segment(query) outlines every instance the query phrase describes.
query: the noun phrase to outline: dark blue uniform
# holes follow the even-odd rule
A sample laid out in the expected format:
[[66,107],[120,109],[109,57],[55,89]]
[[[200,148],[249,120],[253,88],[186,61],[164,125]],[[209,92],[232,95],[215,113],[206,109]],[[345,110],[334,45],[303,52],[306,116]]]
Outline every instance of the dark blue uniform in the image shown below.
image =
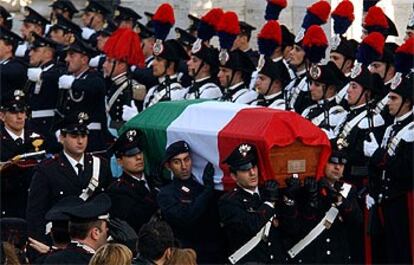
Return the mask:
[[[223,195],[219,202],[219,210],[221,223],[225,231],[229,245],[229,251],[228,255],[231,255],[245,244],[259,232],[276,212],[276,210],[263,202],[260,198],[236,186],[234,190]],[[242,264],[250,262],[257,263],[285,263],[287,258],[286,251],[283,245],[282,238],[282,233],[280,227],[275,227],[275,223],[273,223],[267,241],[261,240],[256,247],[255,247],[238,262]],[[283,224],[278,221],[279,225]]]
[[138,233],[142,225],[148,222],[153,214],[155,213],[158,208],[156,200],[156,196],[158,189],[151,183],[150,178],[147,178],[147,188],[145,181],[136,179],[124,172],[117,181],[108,188],[108,195],[110,196],[112,203],[110,214],[113,217],[117,217],[125,221]]
[[65,264],[70,265],[74,264],[78,265],[85,265],[89,264],[89,262],[93,255],[94,254],[90,252],[79,246],[75,243],[72,243],[68,245],[66,249],[56,252],[52,254],[46,258],[43,264]]
[[[26,217],[29,224],[28,226],[29,232],[34,238],[42,240],[45,234],[45,221],[44,217],[47,211],[60,200],[65,197],[71,195],[79,196],[88,185],[92,176],[92,156],[88,154],[84,154],[84,173],[82,179],[78,176],[67,158],[62,152],[54,158],[44,161],[38,166],[37,170],[32,179],[30,187]],[[112,178],[108,164],[104,159],[100,158],[99,183],[94,192],[93,195],[100,193],[105,190],[111,182]]]
[[[22,166],[16,165],[9,165],[2,168],[1,173],[1,217],[19,217],[24,218],[26,209],[28,190],[33,172],[33,165],[26,167],[22,164]],[[31,131],[25,130],[24,133],[24,142],[20,143],[14,140],[6,130],[2,124],[0,127],[0,153],[2,162],[8,161],[17,155],[37,151],[44,150],[45,144],[38,146],[39,150],[35,150],[33,143],[35,140],[39,140],[43,141],[43,137]]]
[[0,63],[0,75],[1,93],[0,97],[3,99],[14,97],[13,96],[14,91],[18,89],[21,90],[23,89],[26,83],[27,77],[27,67],[20,60],[16,59],[10,59]]
[[192,178],[185,180],[174,179],[170,184],[161,189],[158,195],[158,202],[163,218],[169,223],[173,230],[175,236],[180,242],[182,248],[193,248],[197,253],[198,263],[223,263],[223,244],[222,233],[219,226],[219,221],[216,203],[217,201],[214,189],[207,189]]
[[65,69],[64,65],[50,61],[42,66],[43,71],[41,75],[41,81],[36,83],[32,82],[29,91],[28,103],[32,111],[32,115],[30,120],[28,120],[28,126],[33,129],[39,132],[46,137],[49,145],[53,147],[54,151],[57,152],[59,147],[55,134],[55,130],[53,127],[53,123],[55,119],[55,110],[57,106],[59,88],[58,90],[58,78],[64,73]]
[[100,73],[93,69],[89,69],[74,81],[70,90],[63,90],[59,92],[58,107],[59,112],[64,115],[75,112],[86,112],[89,116],[90,127],[88,146],[87,151],[98,151],[106,149],[107,145],[104,139],[104,130],[106,130],[105,101],[105,83]]

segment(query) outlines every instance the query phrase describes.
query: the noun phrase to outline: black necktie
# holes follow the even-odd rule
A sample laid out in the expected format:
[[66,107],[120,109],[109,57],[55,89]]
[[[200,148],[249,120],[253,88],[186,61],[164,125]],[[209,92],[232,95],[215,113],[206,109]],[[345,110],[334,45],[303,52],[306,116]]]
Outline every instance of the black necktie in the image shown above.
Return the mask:
[[261,202],[261,201],[260,197],[258,193],[254,193],[253,195],[253,199],[256,203]]
[[76,164],[77,169],[78,167],[78,177],[81,181],[83,177],[83,168],[82,164],[78,163],[79,164]]
[[22,138],[18,138],[15,140],[15,144],[18,146],[22,145],[23,143],[23,139]]

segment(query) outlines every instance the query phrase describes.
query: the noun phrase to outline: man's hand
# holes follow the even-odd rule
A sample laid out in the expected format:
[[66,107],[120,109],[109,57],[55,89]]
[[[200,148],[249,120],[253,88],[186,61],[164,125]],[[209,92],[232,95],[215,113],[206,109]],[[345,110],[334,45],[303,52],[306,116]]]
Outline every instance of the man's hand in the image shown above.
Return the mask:
[[122,119],[127,122],[128,121],[134,117],[138,114],[138,110],[135,104],[134,100],[131,100],[131,106],[125,105],[123,105],[123,110]]
[[37,252],[41,254],[45,254],[49,252],[50,251],[50,247],[47,245],[30,237],[28,239],[29,246],[36,250]]
[[301,188],[300,185],[300,181],[298,177],[296,176],[291,176],[285,180],[285,182],[287,186],[285,189],[285,196],[289,198],[290,199],[295,200],[295,199]]
[[269,180],[265,182],[265,184],[264,189],[262,197],[264,201],[272,202],[272,203],[276,202],[279,198],[279,189],[277,181],[273,180]]

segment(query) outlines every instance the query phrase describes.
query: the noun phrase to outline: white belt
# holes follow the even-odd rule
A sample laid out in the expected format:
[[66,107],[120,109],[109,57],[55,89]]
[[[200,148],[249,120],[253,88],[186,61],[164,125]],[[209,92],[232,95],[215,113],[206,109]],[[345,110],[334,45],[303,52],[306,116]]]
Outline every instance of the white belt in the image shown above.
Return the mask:
[[95,122],[93,123],[88,124],[87,128],[90,130],[100,130],[102,129],[101,124],[102,123]]
[[47,110],[35,110],[31,112],[31,117],[34,118],[39,118],[50,117],[54,117],[55,115],[55,111],[53,109],[49,109]]

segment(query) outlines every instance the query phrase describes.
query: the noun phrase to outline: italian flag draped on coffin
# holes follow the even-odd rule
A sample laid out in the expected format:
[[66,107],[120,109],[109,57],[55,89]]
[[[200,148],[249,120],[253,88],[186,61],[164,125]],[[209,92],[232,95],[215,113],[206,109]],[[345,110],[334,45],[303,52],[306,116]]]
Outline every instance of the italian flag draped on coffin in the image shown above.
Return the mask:
[[146,168],[147,172],[154,172],[155,168],[160,166],[166,147],[175,141],[182,140],[188,142],[192,151],[193,167],[193,173],[200,182],[203,170],[209,160],[215,168],[215,178],[216,188],[228,190],[235,184],[230,177],[227,165],[221,162],[226,158],[238,144],[245,142],[257,145],[259,160],[259,168],[262,181],[275,178],[270,157],[272,148],[288,146],[298,140],[305,146],[318,147],[319,151],[314,174],[319,177],[323,175],[323,168],[330,154],[330,144],[324,132],[310,122],[293,112],[275,110],[267,108],[225,102],[198,100],[184,100],[182,101],[161,102],[147,109],[132,119],[121,128],[121,133],[128,129],[141,129],[146,136],[145,149],[146,162],[150,161],[150,168]]

